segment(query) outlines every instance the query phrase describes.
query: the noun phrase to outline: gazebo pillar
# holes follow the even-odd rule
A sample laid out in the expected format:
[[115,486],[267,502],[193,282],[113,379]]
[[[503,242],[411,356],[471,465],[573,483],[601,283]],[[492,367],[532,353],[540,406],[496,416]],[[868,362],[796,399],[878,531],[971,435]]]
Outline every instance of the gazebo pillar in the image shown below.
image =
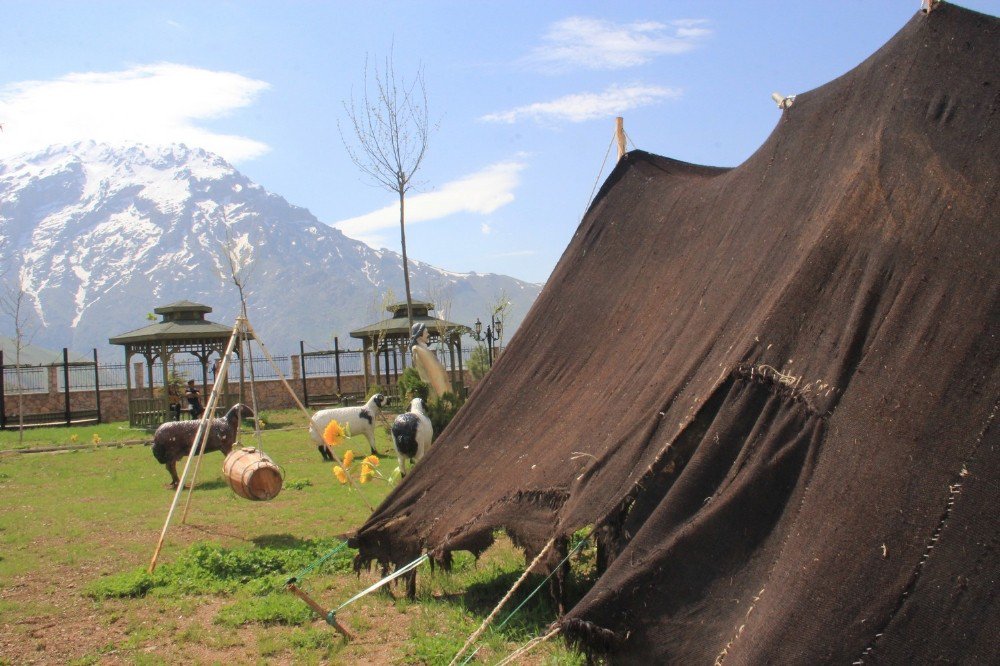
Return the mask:
[[369,391],[369,381],[370,365],[368,355],[369,338],[364,338],[363,343],[363,363],[364,389],[366,396]]
[[170,417],[169,375],[169,368],[170,356],[165,341],[161,346],[161,355],[163,370],[163,381],[164,393],[163,398],[164,422]]
[[133,354],[127,345],[125,348],[125,364],[126,388],[126,394],[127,412],[130,425],[132,424],[133,417],[132,414],[133,409],[131,397],[132,387],[130,362]]
[[153,390],[154,385],[153,374],[153,366],[156,356],[150,349],[144,356],[146,360],[147,368],[147,380],[150,400],[154,397]]
[[461,340],[461,334],[456,335],[456,339],[458,362],[458,366],[459,376],[462,384],[464,387],[464,375],[463,360]]
[[455,361],[455,352],[453,336],[448,336],[447,343],[449,354],[450,363],[449,370],[451,381],[453,388],[456,384],[456,377],[455,370],[456,366]]

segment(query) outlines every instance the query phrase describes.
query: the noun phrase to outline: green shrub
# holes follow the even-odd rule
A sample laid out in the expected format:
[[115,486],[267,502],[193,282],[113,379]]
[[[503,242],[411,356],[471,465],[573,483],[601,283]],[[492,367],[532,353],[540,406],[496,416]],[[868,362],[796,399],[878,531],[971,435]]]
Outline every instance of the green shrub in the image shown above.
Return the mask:
[[313,611],[296,597],[286,592],[275,592],[263,596],[242,600],[221,610],[215,618],[215,623],[229,627],[236,627],[247,624],[256,623],[267,625],[300,625],[312,620]]
[[87,595],[95,599],[120,598],[135,598],[144,597],[155,584],[154,576],[144,569],[139,569],[99,580],[91,584],[87,590]]
[[488,348],[483,345],[478,345],[471,351],[468,363],[468,369],[473,379],[477,381],[482,379],[490,368]]
[[450,422],[464,402],[464,400],[453,393],[449,392],[444,394],[435,400],[426,401],[427,413],[432,423],[435,438],[441,433]]
[[[96,599],[115,597],[139,597],[152,593],[163,596],[194,594],[230,593],[240,590],[246,590],[253,594],[263,595],[283,589],[288,577],[314,562],[340,542],[334,539],[300,541],[288,547],[263,546],[231,549],[214,544],[200,543],[191,546],[174,561],[162,565],[151,575],[144,568],[118,574],[96,581],[87,588],[86,595]],[[344,548],[324,563],[317,571],[351,572],[354,551]]]
[[400,377],[398,382],[398,386],[402,396],[408,401],[418,397],[423,399],[427,403],[430,390],[430,385],[421,379],[417,370],[411,366],[406,368]]

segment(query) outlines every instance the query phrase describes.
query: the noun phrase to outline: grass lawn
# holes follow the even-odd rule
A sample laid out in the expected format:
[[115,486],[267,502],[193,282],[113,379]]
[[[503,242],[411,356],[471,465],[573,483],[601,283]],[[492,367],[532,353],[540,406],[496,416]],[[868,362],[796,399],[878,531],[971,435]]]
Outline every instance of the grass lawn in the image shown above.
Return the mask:
[[[338,483],[307,437],[304,415],[290,411],[267,414],[262,445],[285,472],[285,489],[271,502],[250,502],[233,494],[222,475],[222,454],[212,452],[205,457],[186,523],[179,522],[187,493],[183,494],[153,576],[145,573],[173,498],[166,470],[154,460],[148,446],[124,442],[149,440],[149,434],[120,424],[25,431],[25,447],[87,446],[45,453],[17,453],[17,432],[0,432],[0,664],[47,663],[96,664],[248,663],[303,663],[446,664],[525,568],[524,556],[503,537],[477,561],[468,553],[456,553],[453,572],[420,568],[416,601],[406,601],[401,588],[369,595],[337,614],[355,638],[347,642],[283,587],[284,581],[339,543],[338,536],[360,526],[369,511],[354,492]],[[541,632],[557,615],[543,590],[496,633],[487,632],[473,663],[495,663]],[[336,606],[378,579],[377,572],[352,573],[352,550],[344,548],[303,578],[302,587],[326,607]],[[583,658],[555,639],[534,650],[520,664],[583,664]],[[390,488],[376,480],[360,489],[374,506]],[[504,618],[542,579],[531,578],[498,619]],[[346,445],[362,456],[368,453],[363,437]],[[587,549],[574,572],[585,585]],[[378,468],[387,475],[396,466],[395,457],[385,457]],[[379,449],[386,452],[392,447],[384,431],[378,434]],[[246,434],[242,444],[253,445],[253,434]]]

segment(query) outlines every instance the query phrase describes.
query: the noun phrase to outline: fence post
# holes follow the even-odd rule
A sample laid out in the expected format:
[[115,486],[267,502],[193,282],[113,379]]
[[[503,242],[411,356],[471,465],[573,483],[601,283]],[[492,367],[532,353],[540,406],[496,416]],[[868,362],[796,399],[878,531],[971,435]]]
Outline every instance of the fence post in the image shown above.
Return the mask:
[[301,375],[303,398],[303,405],[309,406],[308,397],[307,380],[305,358],[304,341],[300,340],[300,357]]
[[4,367],[3,356],[3,351],[0,349],[0,430],[4,430],[6,426],[5,403]]
[[101,415],[100,386],[98,362],[98,356],[96,348],[93,349],[94,367],[95,399],[98,424],[102,422]]
[[338,395],[342,394],[341,381],[341,373],[339,356],[340,352],[339,347],[339,340],[335,335],[334,342],[335,365],[336,375],[337,391]]
[[385,372],[385,386],[388,387],[390,383],[390,372],[389,357],[389,353],[388,342],[384,350]]
[[64,347],[63,350],[63,365],[64,387],[65,415],[66,425],[71,426],[70,387],[68,353],[68,349]]

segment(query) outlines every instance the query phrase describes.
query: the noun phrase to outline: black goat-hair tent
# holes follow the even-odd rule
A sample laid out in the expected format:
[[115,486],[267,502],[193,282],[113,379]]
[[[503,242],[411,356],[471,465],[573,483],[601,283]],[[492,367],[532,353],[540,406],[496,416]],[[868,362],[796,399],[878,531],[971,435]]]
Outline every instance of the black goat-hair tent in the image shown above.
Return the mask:
[[565,634],[615,661],[687,664],[989,662],[998,654],[998,425],[995,419],[1000,382],[998,197],[1000,20],[945,4],[928,14],[919,13],[879,51],[846,75],[796,98],[764,146],[733,170],[696,166],[638,151],[628,153],[605,183],[535,305],[507,350],[427,456],[375,512],[352,540],[360,549],[359,562],[405,563],[425,549],[444,561],[451,550],[482,551],[501,527],[533,557],[551,539],[594,524],[605,566],[594,586],[560,621]]

